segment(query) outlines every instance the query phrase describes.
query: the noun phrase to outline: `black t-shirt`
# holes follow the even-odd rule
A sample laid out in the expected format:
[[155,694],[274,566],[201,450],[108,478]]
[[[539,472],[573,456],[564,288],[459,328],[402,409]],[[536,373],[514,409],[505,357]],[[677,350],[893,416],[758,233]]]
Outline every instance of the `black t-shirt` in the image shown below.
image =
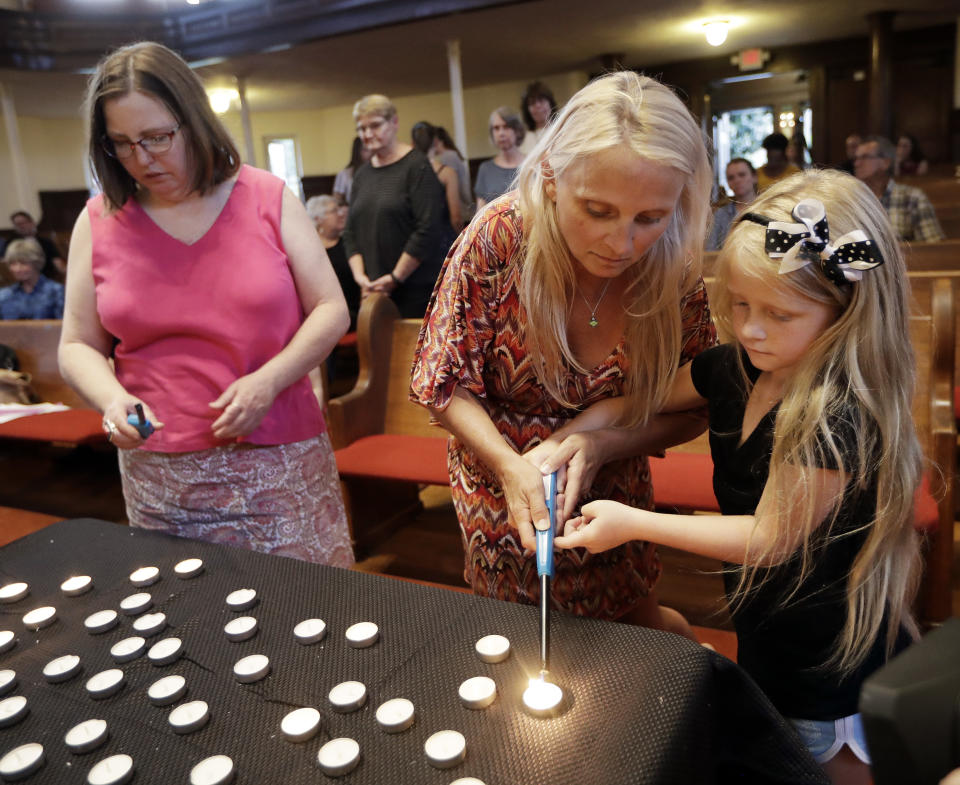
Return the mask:
[[344,249],[342,237],[335,245],[325,249],[337,277],[344,295],[350,315],[350,331],[356,330],[356,321],[360,305],[361,295],[360,289],[353,277],[352,272],[349,267]]
[[404,250],[419,261],[420,265],[391,295],[405,317],[423,317],[448,247],[444,248],[444,222],[449,225],[449,219],[444,218],[445,198],[444,191],[427,158],[415,148],[396,162],[380,167],[373,167],[369,162],[358,169],[353,178],[349,216],[343,237],[347,258],[358,253],[362,255],[366,274],[372,280],[391,273]]
[[[861,493],[848,489],[827,542],[819,531],[812,542],[812,568],[796,594],[783,603],[795,584],[800,568],[799,554],[779,565],[756,573],[761,586],[751,591],[733,614],[738,638],[738,663],[753,677],[784,716],[827,721],[854,714],[863,680],[885,662],[885,623],[862,666],[844,679],[819,667],[832,654],[845,621],[847,576],[866,537],[866,531],[850,533],[874,517],[877,487],[872,483]],[[764,416],[745,442],[739,446],[747,393],[739,370],[735,346],[728,344],[709,349],[694,358],[690,371],[698,393],[709,401],[710,443],[714,466],[713,486],[723,515],[753,515],[767,481],[777,407]],[[725,565],[724,581],[729,597],[737,586],[739,573],[735,565]],[[840,418],[832,418],[841,444],[852,445],[849,426]],[[842,457],[847,470],[854,469],[855,451],[849,449]],[[761,374],[742,356],[748,377],[753,381]],[[909,638],[902,629],[895,650],[908,646]]]

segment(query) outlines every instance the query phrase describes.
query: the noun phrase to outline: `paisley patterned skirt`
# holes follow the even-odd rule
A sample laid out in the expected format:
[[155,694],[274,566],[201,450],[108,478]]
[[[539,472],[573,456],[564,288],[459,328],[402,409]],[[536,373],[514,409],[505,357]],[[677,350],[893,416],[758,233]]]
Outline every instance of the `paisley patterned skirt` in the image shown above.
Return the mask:
[[186,453],[164,453],[141,450],[119,450],[119,461],[129,525],[194,539],[225,544],[330,565],[348,567],[355,563],[332,448],[326,432],[317,437],[296,443],[270,446],[239,444]]

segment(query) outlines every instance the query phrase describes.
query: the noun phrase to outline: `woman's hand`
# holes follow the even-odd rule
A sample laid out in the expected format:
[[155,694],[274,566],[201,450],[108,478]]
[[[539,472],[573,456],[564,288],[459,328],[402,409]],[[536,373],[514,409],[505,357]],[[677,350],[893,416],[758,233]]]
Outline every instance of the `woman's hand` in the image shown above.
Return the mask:
[[530,551],[535,550],[535,528],[545,529],[549,527],[549,515],[544,494],[543,475],[533,464],[518,455],[504,470],[498,473],[498,479],[504,494],[511,523],[519,532],[522,546]]
[[380,292],[388,295],[397,288],[397,283],[391,275],[387,274],[379,277],[371,282],[368,278],[369,292]]
[[111,443],[119,449],[131,449],[141,446],[145,440],[134,426],[127,422],[128,415],[136,413],[136,404],[142,404],[146,418],[153,426],[154,430],[160,430],[164,427],[163,423],[158,421],[152,411],[145,403],[130,395],[123,395],[112,400],[103,411],[103,429]]
[[271,407],[279,391],[275,387],[272,379],[259,370],[239,378],[232,382],[217,399],[209,404],[211,408],[224,410],[212,425],[213,435],[219,439],[231,439],[248,435],[257,428]]
[[364,297],[372,293],[372,282],[366,274],[358,274],[360,275],[354,274],[354,279],[361,291],[361,296]]
[[631,527],[636,524],[638,516],[642,516],[645,511],[632,508],[621,503],[607,500],[592,501],[584,506],[581,515],[566,522],[563,535],[555,539],[555,547],[562,549],[582,547],[592,554],[605,551],[637,538],[633,536]]
[[[566,521],[571,517],[578,502],[591,487],[598,471],[605,461],[602,445],[602,435],[600,431],[586,431],[572,434],[561,441],[559,445],[551,448],[538,465],[545,474],[558,470],[558,489],[562,491],[562,498],[558,500],[560,508],[558,512],[560,521]],[[537,451],[543,445],[538,445]],[[550,444],[549,440],[543,444]]]

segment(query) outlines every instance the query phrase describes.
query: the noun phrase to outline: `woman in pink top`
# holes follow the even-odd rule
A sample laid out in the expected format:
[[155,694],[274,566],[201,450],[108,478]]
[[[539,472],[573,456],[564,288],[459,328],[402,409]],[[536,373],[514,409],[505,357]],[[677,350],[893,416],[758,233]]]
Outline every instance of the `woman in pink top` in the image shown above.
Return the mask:
[[[120,49],[106,57],[91,80],[87,100],[91,163],[104,192],[89,202],[75,225],[70,248],[71,269],[59,356],[63,377],[103,413],[104,429],[118,448],[128,517],[132,525],[347,567],[353,560],[332,450],[307,373],[324,359],[348,326],[348,313],[333,270],[303,206],[276,176],[241,164],[229,136],[210,109],[200,82],[179,55],[156,43],[140,43]],[[145,437],[127,420],[139,404],[156,431]]]

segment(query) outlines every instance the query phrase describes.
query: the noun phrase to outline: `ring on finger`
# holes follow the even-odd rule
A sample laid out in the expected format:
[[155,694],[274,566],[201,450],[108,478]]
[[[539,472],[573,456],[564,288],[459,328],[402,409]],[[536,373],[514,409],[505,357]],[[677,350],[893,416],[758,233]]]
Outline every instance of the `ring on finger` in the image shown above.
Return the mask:
[[112,439],[116,436],[118,432],[118,427],[110,420],[104,417],[103,425],[108,435],[108,441],[112,441]]

